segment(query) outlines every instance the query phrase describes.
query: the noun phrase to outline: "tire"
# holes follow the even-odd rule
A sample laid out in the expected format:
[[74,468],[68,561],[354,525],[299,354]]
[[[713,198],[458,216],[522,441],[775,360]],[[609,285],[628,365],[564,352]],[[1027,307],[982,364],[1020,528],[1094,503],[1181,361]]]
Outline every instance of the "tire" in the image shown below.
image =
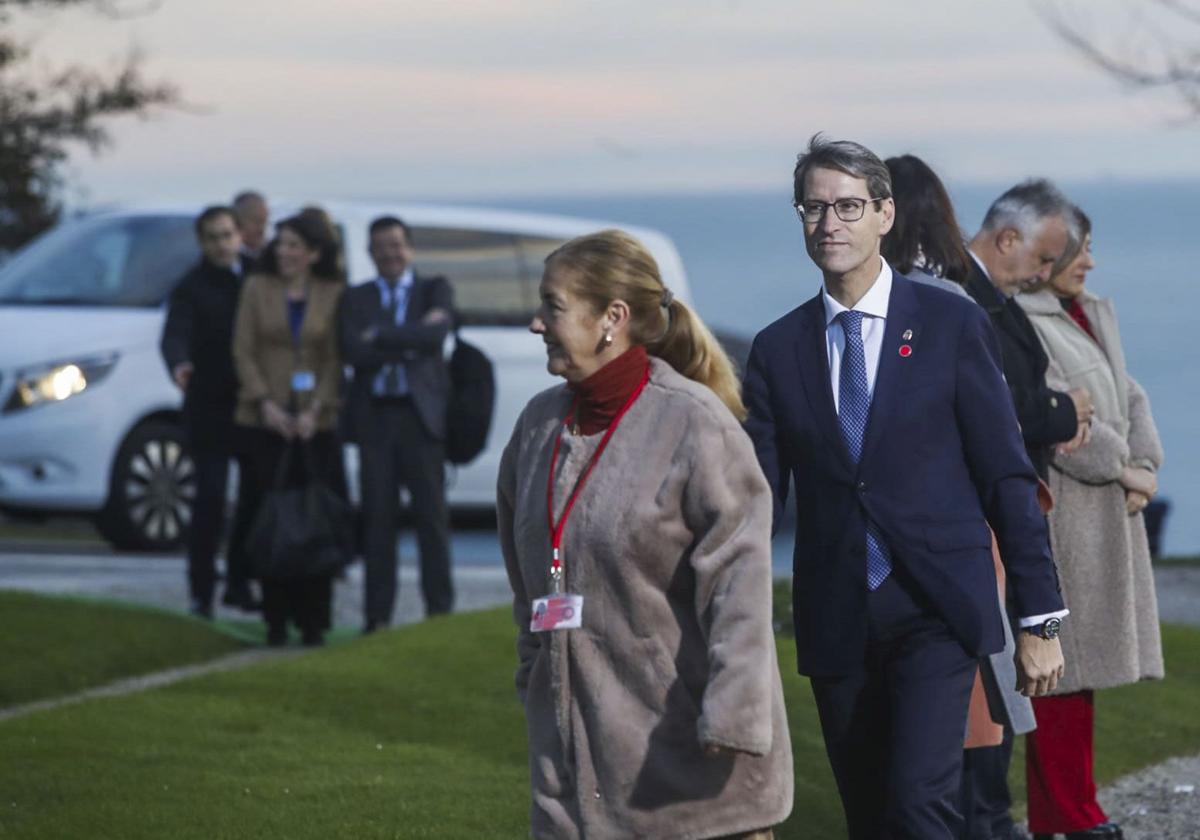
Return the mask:
[[183,430],[177,425],[163,420],[152,420],[137,426],[122,444],[113,465],[108,500],[97,518],[97,526],[102,536],[118,549],[153,552],[173,552],[185,545],[196,489],[194,464],[184,445]]

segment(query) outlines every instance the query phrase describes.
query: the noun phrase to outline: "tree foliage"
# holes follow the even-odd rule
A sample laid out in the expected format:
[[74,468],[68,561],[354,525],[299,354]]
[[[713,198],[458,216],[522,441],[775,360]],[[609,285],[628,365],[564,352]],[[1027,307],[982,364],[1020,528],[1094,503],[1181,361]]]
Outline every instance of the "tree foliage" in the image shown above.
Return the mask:
[[[72,147],[81,145],[97,153],[111,140],[106,127],[110,118],[122,115],[144,116],[155,108],[178,103],[178,93],[171,84],[147,82],[141,71],[141,56],[133,51],[118,68],[108,71],[73,65],[46,74],[33,70],[31,48],[4,29],[0,29],[0,255],[16,248],[57,222],[62,209],[60,195],[64,182],[63,168]],[[54,10],[88,6],[104,16],[117,17],[149,10],[155,4],[143,2],[136,8],[119,0],[0,0],[0,28],[7,24],[18,11],[35,9]]]
[[1122,8],[1115,10],[1120,19],[1101,22],[1094,4],[1058,0],[1037,7],[1048,24],[1062,39],[1090,61],[1123,83],[1138,89],[1164,89],[1174,92],[1181,100],[1190,119],[1200,119],[1200,0],[1127,0]]

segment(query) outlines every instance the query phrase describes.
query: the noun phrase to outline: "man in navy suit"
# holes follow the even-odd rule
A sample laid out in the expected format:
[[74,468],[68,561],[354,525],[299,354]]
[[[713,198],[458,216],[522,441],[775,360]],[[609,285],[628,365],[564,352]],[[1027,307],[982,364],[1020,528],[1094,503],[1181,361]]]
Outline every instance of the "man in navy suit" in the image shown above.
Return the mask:
[[777,521],[792,484],[797,514],[793,598],[799,672],[809,675],[852,840],[956,838],[962,824],[957,805],[968,703],[978,659],[1004,647],[988,525],[997,536],[1020,626],[1016,666],[1022,692],[1038,696],[1053,689],[1064,668],[1056,632],[1065,612],[1036,495],[1037,478],[1025,451],[987,314],[970,301],[895,274],[880,256],[880,240],[891,228],[895,211],[888,169],[877,156],[856,143],[827,141],[816,135],[794,169],[794,197],[808,252],[825,278],[820,294],[763,330],[755,339],[746,374],[747,428],[774,494]]

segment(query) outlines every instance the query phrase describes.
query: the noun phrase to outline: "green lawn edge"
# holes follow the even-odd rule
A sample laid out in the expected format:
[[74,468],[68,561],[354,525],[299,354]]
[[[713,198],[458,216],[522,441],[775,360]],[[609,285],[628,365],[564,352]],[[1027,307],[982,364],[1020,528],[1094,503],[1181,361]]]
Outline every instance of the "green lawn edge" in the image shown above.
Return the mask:
[[51,596],[15,591],[0,591],[0,612],[5,630],[0,635],[0,709],[77,693],[121,679],[206,661],[240,650],[256,640],[252,631],[232,623],[210,623],[176,612],[113,600],[76,596]]
[[[497,609],[449,616],[336,645],[305,656],[202,677],[131,696],[101,699],[0,723],[0,838],[77,836],[213,838],[258,837],[321,838],[527,837],[527,766],[523,717],[512,686],[515,633],[508,610]],[[1168,679],[1101,692],[1097,696],[1097,777],[1102,784],[1173,755],[1200,753],[1200,723],[1191,719],[1192,700],[1200,689],[1200,630],[1165,625]],[[779,653],[796,765],[796,805],[792,816],[776,833],[780,839],[842,836],[841,816],[807,680],[796,674],[793,642],[780,638]],[[1014,796],[1023,801],[1023,765],[1019,751],[1014,763]]]

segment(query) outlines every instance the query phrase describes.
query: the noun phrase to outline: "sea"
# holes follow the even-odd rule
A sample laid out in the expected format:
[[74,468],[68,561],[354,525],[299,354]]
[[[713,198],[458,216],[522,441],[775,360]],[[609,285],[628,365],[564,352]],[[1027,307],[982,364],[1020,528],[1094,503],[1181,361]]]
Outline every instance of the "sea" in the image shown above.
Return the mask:
[[[1200,442],[1196,434],[1200,409],[1200,284],[1194,274],[1200,267],[1200,183],[1099,181],[1059,184],[1092,218],[1095,268],[1088,278],[1088,289],[1115,302],[1129,371],[1147,390],[1167,456],[1160,474],[1160,497],[1170,504],[1161,538],[1163,554],[1200,554]],[[804,252],[801,230],[791,206],[790,184],[785,182],[780,189],[686,194],[617,194],[600,196],[490,197],[484,203],[509,208],[561,213],[658,229],[672,237],[683,258],[697,311],[711,326],[751,338],[759,329],[811,297],[819,289],[821,277]],[[977,229],[989,204],[1007,185],[976,184],[950,188],[962,228],[969,233]]]

